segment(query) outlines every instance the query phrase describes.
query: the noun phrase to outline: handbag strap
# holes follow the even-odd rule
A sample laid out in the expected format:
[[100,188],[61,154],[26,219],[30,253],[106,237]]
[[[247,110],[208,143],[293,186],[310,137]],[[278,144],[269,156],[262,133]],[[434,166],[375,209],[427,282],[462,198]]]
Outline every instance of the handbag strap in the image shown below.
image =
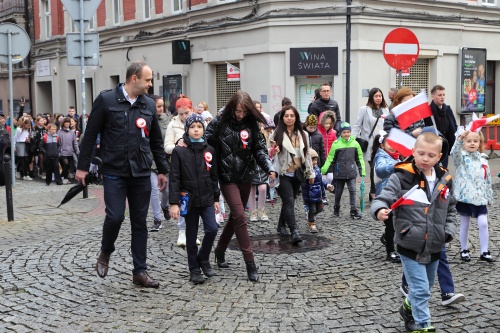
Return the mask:
[[380,114],[377,118],[375,123],[369,135],[368,139],[370,139],[371,138],[375,128],[376,127],[379,120],[381,116]]

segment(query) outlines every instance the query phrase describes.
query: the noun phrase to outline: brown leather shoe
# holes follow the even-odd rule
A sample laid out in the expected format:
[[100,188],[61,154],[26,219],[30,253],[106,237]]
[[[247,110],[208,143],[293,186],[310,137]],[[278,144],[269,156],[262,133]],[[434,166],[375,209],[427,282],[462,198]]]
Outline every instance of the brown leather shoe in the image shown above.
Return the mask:
[[107,275],[108,271],[110,256],[110,254],[106,254],[101,251],[96,264],[95,268],[99,277],[103,278]]
[[157,281],[152,279],[146,271],[144,271],[138,274],[134,275],[133,276],[133,284],[142,286],[148,288],[158,288],[159,286],[159,282]]

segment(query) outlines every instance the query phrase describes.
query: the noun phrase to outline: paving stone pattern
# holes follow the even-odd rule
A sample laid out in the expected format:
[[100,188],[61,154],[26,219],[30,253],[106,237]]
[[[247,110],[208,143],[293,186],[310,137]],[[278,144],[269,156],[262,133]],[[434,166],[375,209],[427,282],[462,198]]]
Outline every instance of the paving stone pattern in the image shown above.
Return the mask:
[[[307,251],[273,253],[268,251],[256,252],[255,257],[261,280],[258,284],[247,281],[244,263],[240,251],[228,250],[229,269],[216,269],[217,275],[200,285],[194,286],[189,282],[186,253],[176,246],[177,230],[175,221],[165,222],[159,233],[150,233],[148,247],[149,274],[161,282],[159,290],[138,288],[132,285],[129,220],[125,220],[110,263],[110,271],[105,279],[99,278],[93,270],[99,249],[103,217],[102,188],[95,186],[89,189],[89,199],[76,198],[60,208],[56,208],[69,186],[46,186],[41,182],[18,181],[14,192],[16,222],[6,222],[5,189],[0,189],[0,332],[405,332],[398,313],[403,298],[400,292],[401,266],[385,261],[385,250],[379,240],[384,225],[371,219],[366,208],[362,220],[350,220],[347,200],[342,201],[341,218],[332,219],[332,204],[318,218],[319,236],[329,241],[329,246],[313,248]],[[448,254],[457,291],[466,295],[466,301],[456,306],[442,307],[437,281],[432,293],[431,304],[432,321],[440,332],[498,332],[500,328],[499,263],[490,264],[479,261],[479,245],[476,225],[471,223],[471,263],[461,263],[459,257],[460,246],[457,238],[449,245]],[[249,223],[250,234],[256,239],[279,239],[275,231],[281,200],[273,206],[265,204],[271,222]],[[490,251],[500,260],[499,210],[497,205],[490,209]],[[306,219],[300,198],[296,207],[301,233],[306,234]],[[500,170],[500,160],[491,160],[494,176]],[[499,189],[495,184],[495,195],[498,199]]]

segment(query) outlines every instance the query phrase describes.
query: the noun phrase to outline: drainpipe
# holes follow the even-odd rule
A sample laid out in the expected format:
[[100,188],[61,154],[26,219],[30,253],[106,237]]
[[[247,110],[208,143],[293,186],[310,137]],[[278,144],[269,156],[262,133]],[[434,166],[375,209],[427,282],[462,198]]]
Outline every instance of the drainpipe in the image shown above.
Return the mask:
[[345,109],[345,121],[350,123],[350,66],[351,36],[351,6],[352,0],[347,0],[346,23],[346,86]]
[[[31,59],[31,51],[26,58],[26,63],[28,71],[28,96],[30,103],[30,112],[33,117],[36,114],[34,109],[34,105],[32,97],[32,81],[31,64],[32,66]],[[30,26],[29,4],[29,0],[24,0],[24,6],[25,26],[25,30],[27,33],[30,39],[30,41],[33,41]]]

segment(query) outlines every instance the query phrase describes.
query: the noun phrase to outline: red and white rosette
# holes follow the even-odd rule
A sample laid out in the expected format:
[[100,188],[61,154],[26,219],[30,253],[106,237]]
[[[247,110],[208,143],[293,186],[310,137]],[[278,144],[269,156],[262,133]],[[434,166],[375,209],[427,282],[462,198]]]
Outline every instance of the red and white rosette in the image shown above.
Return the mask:
[[207,152],[204,153],[204,159],[206,163],[206,168],[208,172],[212,166],[210,163],[212,161],[213,157],[211,153],[207,151]]
[[146,126],[147,124],[146,120],[143,118],[138,118],[136,121],[136,125],[140,130],[141,128],[142,137],[144,138],[147,136],[149,136],[149,131],[148,131]]
[[240,132],[240,136],[243,146],[243,147],[245,150],[248,144],[249,132],[247,130],[243,130]]

